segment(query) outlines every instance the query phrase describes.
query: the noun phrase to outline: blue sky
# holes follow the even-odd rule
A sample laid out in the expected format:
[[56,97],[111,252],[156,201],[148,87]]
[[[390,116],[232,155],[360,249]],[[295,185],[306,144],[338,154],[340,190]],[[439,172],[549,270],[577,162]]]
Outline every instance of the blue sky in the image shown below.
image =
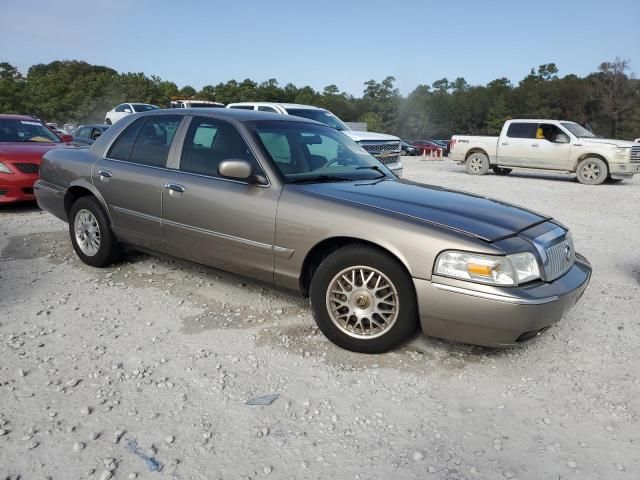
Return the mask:
[[78,59],[126,71],[142,72],[196,88],[228,80],[250,78],[257,81],[275,78],[283,85],[289,82],[321,89],[331,83],[354,95],[361,95],[364,81],[394,75],[401,92],[406,95],[419,84],[430,84],[439,78],[465,77],[471,84],[483,84],[495,78],[508,77],[516,84],[532,67],[555,61],[562,75],[572,73],[583,75],[594,70],[601,62],[619,57],[631,60],[632,70],[640,73],[640,0],[524,2],[516,1],[484,1],[354,0],[292,1],[276,0],[204,1],[118,0],[93,2],[86,0],[43,1],[25,0],[0,0],[0,60],[12,63],[24,72],[30,65],[61,59]]

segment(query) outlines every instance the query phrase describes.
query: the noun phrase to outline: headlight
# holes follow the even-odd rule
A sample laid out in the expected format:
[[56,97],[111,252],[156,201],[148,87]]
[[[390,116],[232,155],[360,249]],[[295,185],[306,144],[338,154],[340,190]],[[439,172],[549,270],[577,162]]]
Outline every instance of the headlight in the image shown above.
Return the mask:
[[613,147],[612,150],[613,152],[614,160],[621,161],[626,161],[629,155],[630,149],[625,148]]
[[531,281],[540,277],[538,262],[532,253],[526,252],[504,256],[496,256],[455,251],[447,251],[441,253],[435,261],[434,274],[489,284],[509,286],[513,286]]
[[9,168],[8,166],[1,162],[0,163],[0,172],[2,173],[11,174],[13,173]]

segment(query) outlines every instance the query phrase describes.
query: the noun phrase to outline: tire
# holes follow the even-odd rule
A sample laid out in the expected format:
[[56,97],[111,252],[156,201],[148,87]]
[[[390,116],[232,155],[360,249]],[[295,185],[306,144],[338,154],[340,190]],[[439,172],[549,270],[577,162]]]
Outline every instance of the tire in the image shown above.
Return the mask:
[[581,160],[578,164],[576,171],[577,178],[580,183],[588,185],[598,185],[603,183],[607,179],[609,174],[607,164],[599,158],[595,157],[592,157]]
[[495,166],[496,167],[492,167],[493,172],[497,175],[501,176],[505,176],[512,172],[512,169],[508,168],[499,167]]
[[360,245],[341,247],[324,259],[315,272],[311,282],[310,295],[312,309],[315,320],[319,328],[328,339],[341,348],[356,352],[373,354],[386,352],[405,342],[417,329],[418,312],[415,293],[412,280],[401,264],[389,255],[374,248]]
[[489,160],[486,154],[479,152],[474,152],[467,158],[465,166],[466,173],[473,175],[483,175],[487,173],[490,167]]
[[71,207],[69,217],[69,231],[73,247],[80,259],[85,263],[91,266],[101,268],[111,265],[121,259],[123,252],[123,248],[117,240],[111,229],[109,220],[104,210],[96,198],[91,196],[86,196],[78,199]]

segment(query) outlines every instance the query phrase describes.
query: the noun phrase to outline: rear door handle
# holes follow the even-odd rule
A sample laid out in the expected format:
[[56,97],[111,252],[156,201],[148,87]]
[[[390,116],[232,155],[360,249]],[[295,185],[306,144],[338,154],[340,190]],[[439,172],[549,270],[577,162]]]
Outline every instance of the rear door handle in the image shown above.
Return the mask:
[[101,169],[102,170],[98,170],[98,174],[101,181],[108,181],[108,179],[112,178],[112,174],[109,170],[105,170]]
[[165,183],[164,188],[169,190],[172,192],[180,193],[184,193],[187,189],[183,186],[178,184],[170,183]]
[[505,146],[509,145],[509,143],[507,142],[503,142],[502,145]]
[[540,146],[537,144],[533,144],[530,146],[538,148]]

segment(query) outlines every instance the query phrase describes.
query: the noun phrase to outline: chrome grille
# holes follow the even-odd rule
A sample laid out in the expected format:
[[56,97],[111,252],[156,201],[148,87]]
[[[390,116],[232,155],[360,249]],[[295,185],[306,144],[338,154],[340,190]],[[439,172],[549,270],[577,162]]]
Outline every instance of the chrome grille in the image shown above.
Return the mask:
[[546,258],[544,265],[545,278],[548,282],[554,280],[565,274],[572,266],[575,260],[574,242],[570,234],[568,232],[565,239],[555,244],[545,248]]
[[630,158],[630,162],[633,163],[640,163],[640,145],[636,146],[633,146],[631,149]]
[[360,145],[368,152],[378,159],[382,163],[386,165],[397,163],[400,161],[401,152],[400,143],[396,141],[389,142],[360,142]]
[[35,163],[14,163],[13,165],[19,170],[23,173],[30,174],[35,174],[39,173],[39,165]]

